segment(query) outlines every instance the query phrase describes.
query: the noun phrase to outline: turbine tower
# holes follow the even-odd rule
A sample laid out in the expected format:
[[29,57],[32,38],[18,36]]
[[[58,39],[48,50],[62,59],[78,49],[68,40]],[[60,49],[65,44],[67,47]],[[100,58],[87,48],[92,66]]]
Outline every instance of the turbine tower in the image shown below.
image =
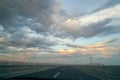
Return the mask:
[[91,66],[93,63],[93,57],[89,57],[90,61]]

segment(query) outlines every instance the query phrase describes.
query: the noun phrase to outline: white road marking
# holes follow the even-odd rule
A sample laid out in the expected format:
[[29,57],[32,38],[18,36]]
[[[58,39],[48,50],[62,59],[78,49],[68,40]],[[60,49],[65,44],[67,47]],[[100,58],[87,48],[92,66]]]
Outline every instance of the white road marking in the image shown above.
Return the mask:
[[52,77],[55,78],[61,73],[59,72]]

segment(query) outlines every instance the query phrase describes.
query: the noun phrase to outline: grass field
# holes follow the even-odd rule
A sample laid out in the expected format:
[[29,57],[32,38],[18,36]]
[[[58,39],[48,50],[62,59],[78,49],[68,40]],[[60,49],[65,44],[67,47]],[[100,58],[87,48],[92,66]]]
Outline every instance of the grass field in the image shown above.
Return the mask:
[[102,79],[105,80],[120,80],[120,66],[73,66],[76,68],[80,70],[90,74],[97,77]]
[[31,73],[45,70],[57,67],[59,66],[53,65],[0,65],[0,78],[8,78],[20,75],[28,74]]

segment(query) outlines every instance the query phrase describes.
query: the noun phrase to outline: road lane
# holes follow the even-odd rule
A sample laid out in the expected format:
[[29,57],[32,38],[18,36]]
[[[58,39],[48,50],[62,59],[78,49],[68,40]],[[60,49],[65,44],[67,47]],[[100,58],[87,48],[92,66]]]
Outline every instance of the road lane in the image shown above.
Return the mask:
[[59,72],[58,70],[62,68],[60,67],[58,68],[56,68],[43,71],[39,72],[32,73],[30,74],[24,75],[13,77],[14,78],[29,78],[29,79],[31,78],[40,79],[38,78],[42,79],[40,78],[45,79],[49,79],[53,78],[54,75]]
[[19,76],[13,77],[16,78],[33,78],[37,79],[35,78],[40,79],[47,79],[52,80],[52,79],[56,80],[60,80],[58,79],[63,80],[102,80],[97,78],[93,76],[91,76],[91,75],[78,70],[70,66],[64,66],[62,67],[56,68],[43,71],[30,74]]
[[97,78],[88,74],[78,70],[72,67],[64,67],[64,70],[61,70],[61,73],[58,77],[57,75],[57,79],[61,79],[72,80],[101,80]]

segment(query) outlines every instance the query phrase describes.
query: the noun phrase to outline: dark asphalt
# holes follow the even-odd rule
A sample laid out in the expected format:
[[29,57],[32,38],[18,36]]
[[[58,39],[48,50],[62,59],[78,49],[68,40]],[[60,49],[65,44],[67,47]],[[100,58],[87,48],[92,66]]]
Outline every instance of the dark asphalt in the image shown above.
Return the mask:
[[29,78],[30,80],[30,78],[34,79],[38,79],[43,80],[41,79],[55,80],[60,80],[58,79],[63,80],[102,80],[97,78],[93,76],[91,76],[91,75],[78,70],[72,67],[68,66],[63,66],[65,67],[54,68],[56,69],[51,69],[40,72],[38,72],[30,74],[19,76],[14,77],[14,79],[17,78],[22,78],[26,79]]

